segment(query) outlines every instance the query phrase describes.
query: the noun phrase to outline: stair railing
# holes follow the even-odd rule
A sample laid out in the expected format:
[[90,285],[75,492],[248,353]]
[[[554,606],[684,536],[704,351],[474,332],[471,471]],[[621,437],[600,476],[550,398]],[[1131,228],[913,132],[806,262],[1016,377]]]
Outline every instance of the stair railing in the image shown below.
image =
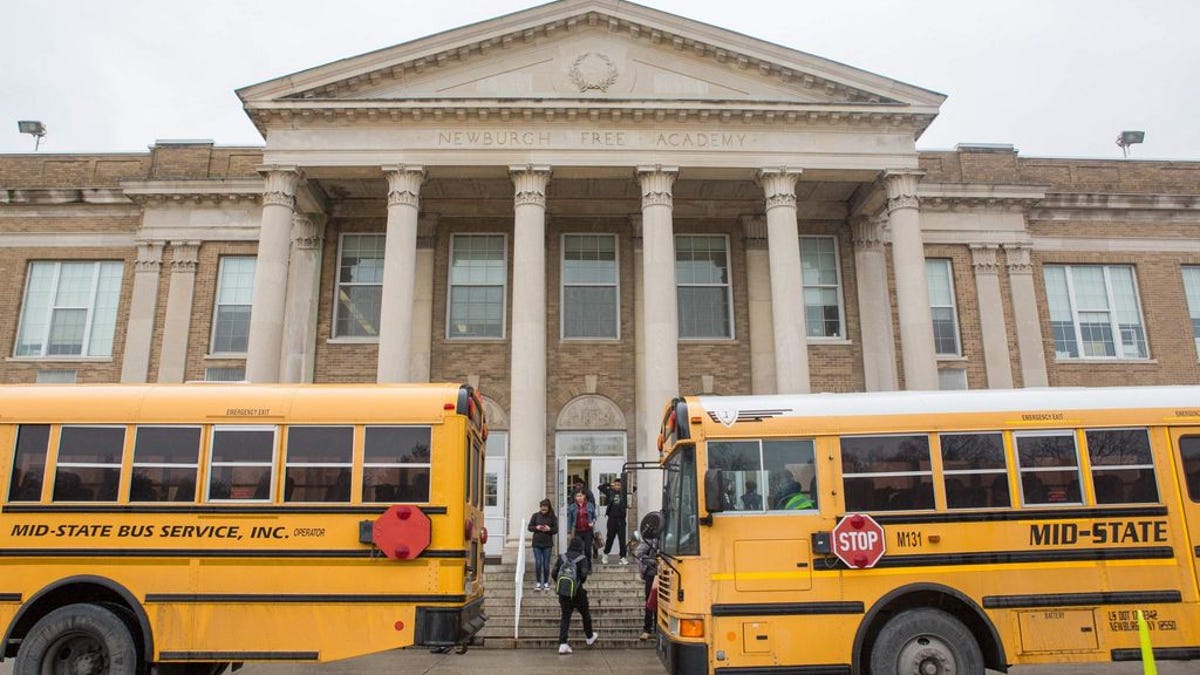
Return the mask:
[[527,519],[522,519],[519,530],[519,544],[517,552],[516,566],[514,576],[515,591],[514,600],[514,629],[513,640],[519,639],[519,628],[523,590],[523,581],[526,570],[526,542],[528,534]]

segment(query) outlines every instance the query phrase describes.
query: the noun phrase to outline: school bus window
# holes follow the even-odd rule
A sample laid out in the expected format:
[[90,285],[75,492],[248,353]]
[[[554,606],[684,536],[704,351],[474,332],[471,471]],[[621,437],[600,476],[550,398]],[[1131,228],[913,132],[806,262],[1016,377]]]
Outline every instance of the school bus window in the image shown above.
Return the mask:
[[21,425],[18,429],[13,469],[8,498],[10,502],[27,501],[40,501],[49,437],[50,425]]
[[1003,438],[1000,432],[943,435],[939,436],[941,451],[947,507],[953,509],[996,507],[1007,507],[1011,505]]
[[1087,430],[1085,434],[1090,461],[1096,504],[1147,503],[1159,503],[1158,492],[1155,479],[1148,429],[1106,429],[1102,430]]
[[195,500],[198,469],[201,427],[138,426],[135,431],[134,456],[129,498],[130,502],[191,502]]
[[290,426],[287,431],[284,502],[330,502],[349,503],[350,498],[353,444],[353,426]]
[[756,441],[732,441],[710,442],[708,446],[709,468],[722,470],[725,475],[726,493],[723,497],[725,511],[743,510],[748,511],[762,511],[764,506],[758,487],[762,480],[760,442]]
[[427,502],[429,498],[431,464],[430,459],[431,429],[427,427],[412,427],[368,426],[365,431],[365,445],[363,491],[363,502]]
[[53,494],[53,501],[117,502],[125,433],[125,427],[63,426],[61,431]]
[[932,509],[934,505],[931,461],[928,436],[924,435],[903,435],[899,436],[872,436],[844,437],[840,438],[846,507],[848,511],[889,511],[919,509]]
[[1022,503],[1026,505],[1046,505],[1081,504],[1079,462],[1074,433],[1068,430],[1056,431],[1020,432],[1014,433],[1022,487]]
[[764,440],[762,444],[763,467],[767,476],[768,494],[765,506],[769,510],[809,510],[817,508],[817,490],[815,474],[814,445],[811,439]]
[[1179,439],[1179,444],[1183,470],[1188,489],[1188,496],[1194,502],[1200,502],[1200,436],[1184,436]]
[[213,430],[208,499],[212,501],[271,501],[274,467],[275,427],[225,426],[214,426]]

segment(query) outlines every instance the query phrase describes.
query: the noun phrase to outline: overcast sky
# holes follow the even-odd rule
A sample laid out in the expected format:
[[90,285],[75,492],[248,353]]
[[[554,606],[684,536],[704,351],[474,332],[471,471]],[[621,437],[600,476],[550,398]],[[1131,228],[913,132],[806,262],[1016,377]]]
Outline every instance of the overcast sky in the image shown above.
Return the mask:
[[[1200,3],[1195,0],[1003,0],[995,3],[966,0],[789,0],[645,0],[642,4],[759,38],[949,95],[940,115],[918,142],[919,149],[951,148],[957,143],[1011,143],[1025,156],[1121,157],[1114,140],[1122,129],[1146,130],[1145,144],[1131,148],[1133,159],[1200,159],[1200,65]],[[105,0],[5,0],[0,5],[0,152],[30,152],[34,141],[16,130],[18,119],[43,120],[49,131],[41,146],[45,152],[142,151],[156,139],[204,138],[222,145],[261,145],[263,141],[242,110],[234,89],[536,5],[523,0]]]

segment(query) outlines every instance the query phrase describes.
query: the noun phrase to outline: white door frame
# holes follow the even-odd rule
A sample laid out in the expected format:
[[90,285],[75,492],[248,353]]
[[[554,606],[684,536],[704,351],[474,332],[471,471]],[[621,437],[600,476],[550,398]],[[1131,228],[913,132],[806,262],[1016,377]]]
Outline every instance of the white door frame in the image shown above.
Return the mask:
[[[488,541],[485,545],[485,555],[489,557],[498,557],[502,555],[506,540],[508,509],[508,474],[507,470],[508,450],[508,431],[492,431],[489,435],[488,450],[484,462],[485,484],[484,520],[488,533]],[[486,476],[496,474],[496,504],[490,507],[486,501]],[[501,438],[504,443],[497,443]]]
[[[597,516],[595,531],[606,536],[606,519],[597,489],[599,474],[618,474],[627,459],[627,436],[624,430],[607,430],[603,431],[556,431],[556,492],[555,507],[558,511],[560,527],[558,541],[561,551],[566,549],[568,528],[567,515],[568,502],[567,477],[569,462],[589,461],[588,480],[589,484],[584,486],[597,498]],[[597,437],[609,447],[597,449],[595,454],[581,453],[578,441],[590,437]]]

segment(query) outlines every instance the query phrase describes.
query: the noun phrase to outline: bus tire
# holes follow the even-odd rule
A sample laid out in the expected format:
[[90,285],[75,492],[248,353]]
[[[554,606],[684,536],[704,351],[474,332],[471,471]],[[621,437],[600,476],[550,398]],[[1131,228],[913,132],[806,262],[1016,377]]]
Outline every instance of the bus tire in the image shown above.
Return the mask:
[[973,634],[957,619],[944,611],[928,608],[905,610],[889,620],[880,631],[870,653],[870,675],[908,675],[929,673],[935,675],[984,675],[984,666],[982,652]]
[[13,675],[72,675],[85,673],[92,675],[135,675],[138,669],[138,654],[135,641],[124,621],[112,612],[95,604],[72,604],[52,611],[37,622],[21,642],[14,666]]

